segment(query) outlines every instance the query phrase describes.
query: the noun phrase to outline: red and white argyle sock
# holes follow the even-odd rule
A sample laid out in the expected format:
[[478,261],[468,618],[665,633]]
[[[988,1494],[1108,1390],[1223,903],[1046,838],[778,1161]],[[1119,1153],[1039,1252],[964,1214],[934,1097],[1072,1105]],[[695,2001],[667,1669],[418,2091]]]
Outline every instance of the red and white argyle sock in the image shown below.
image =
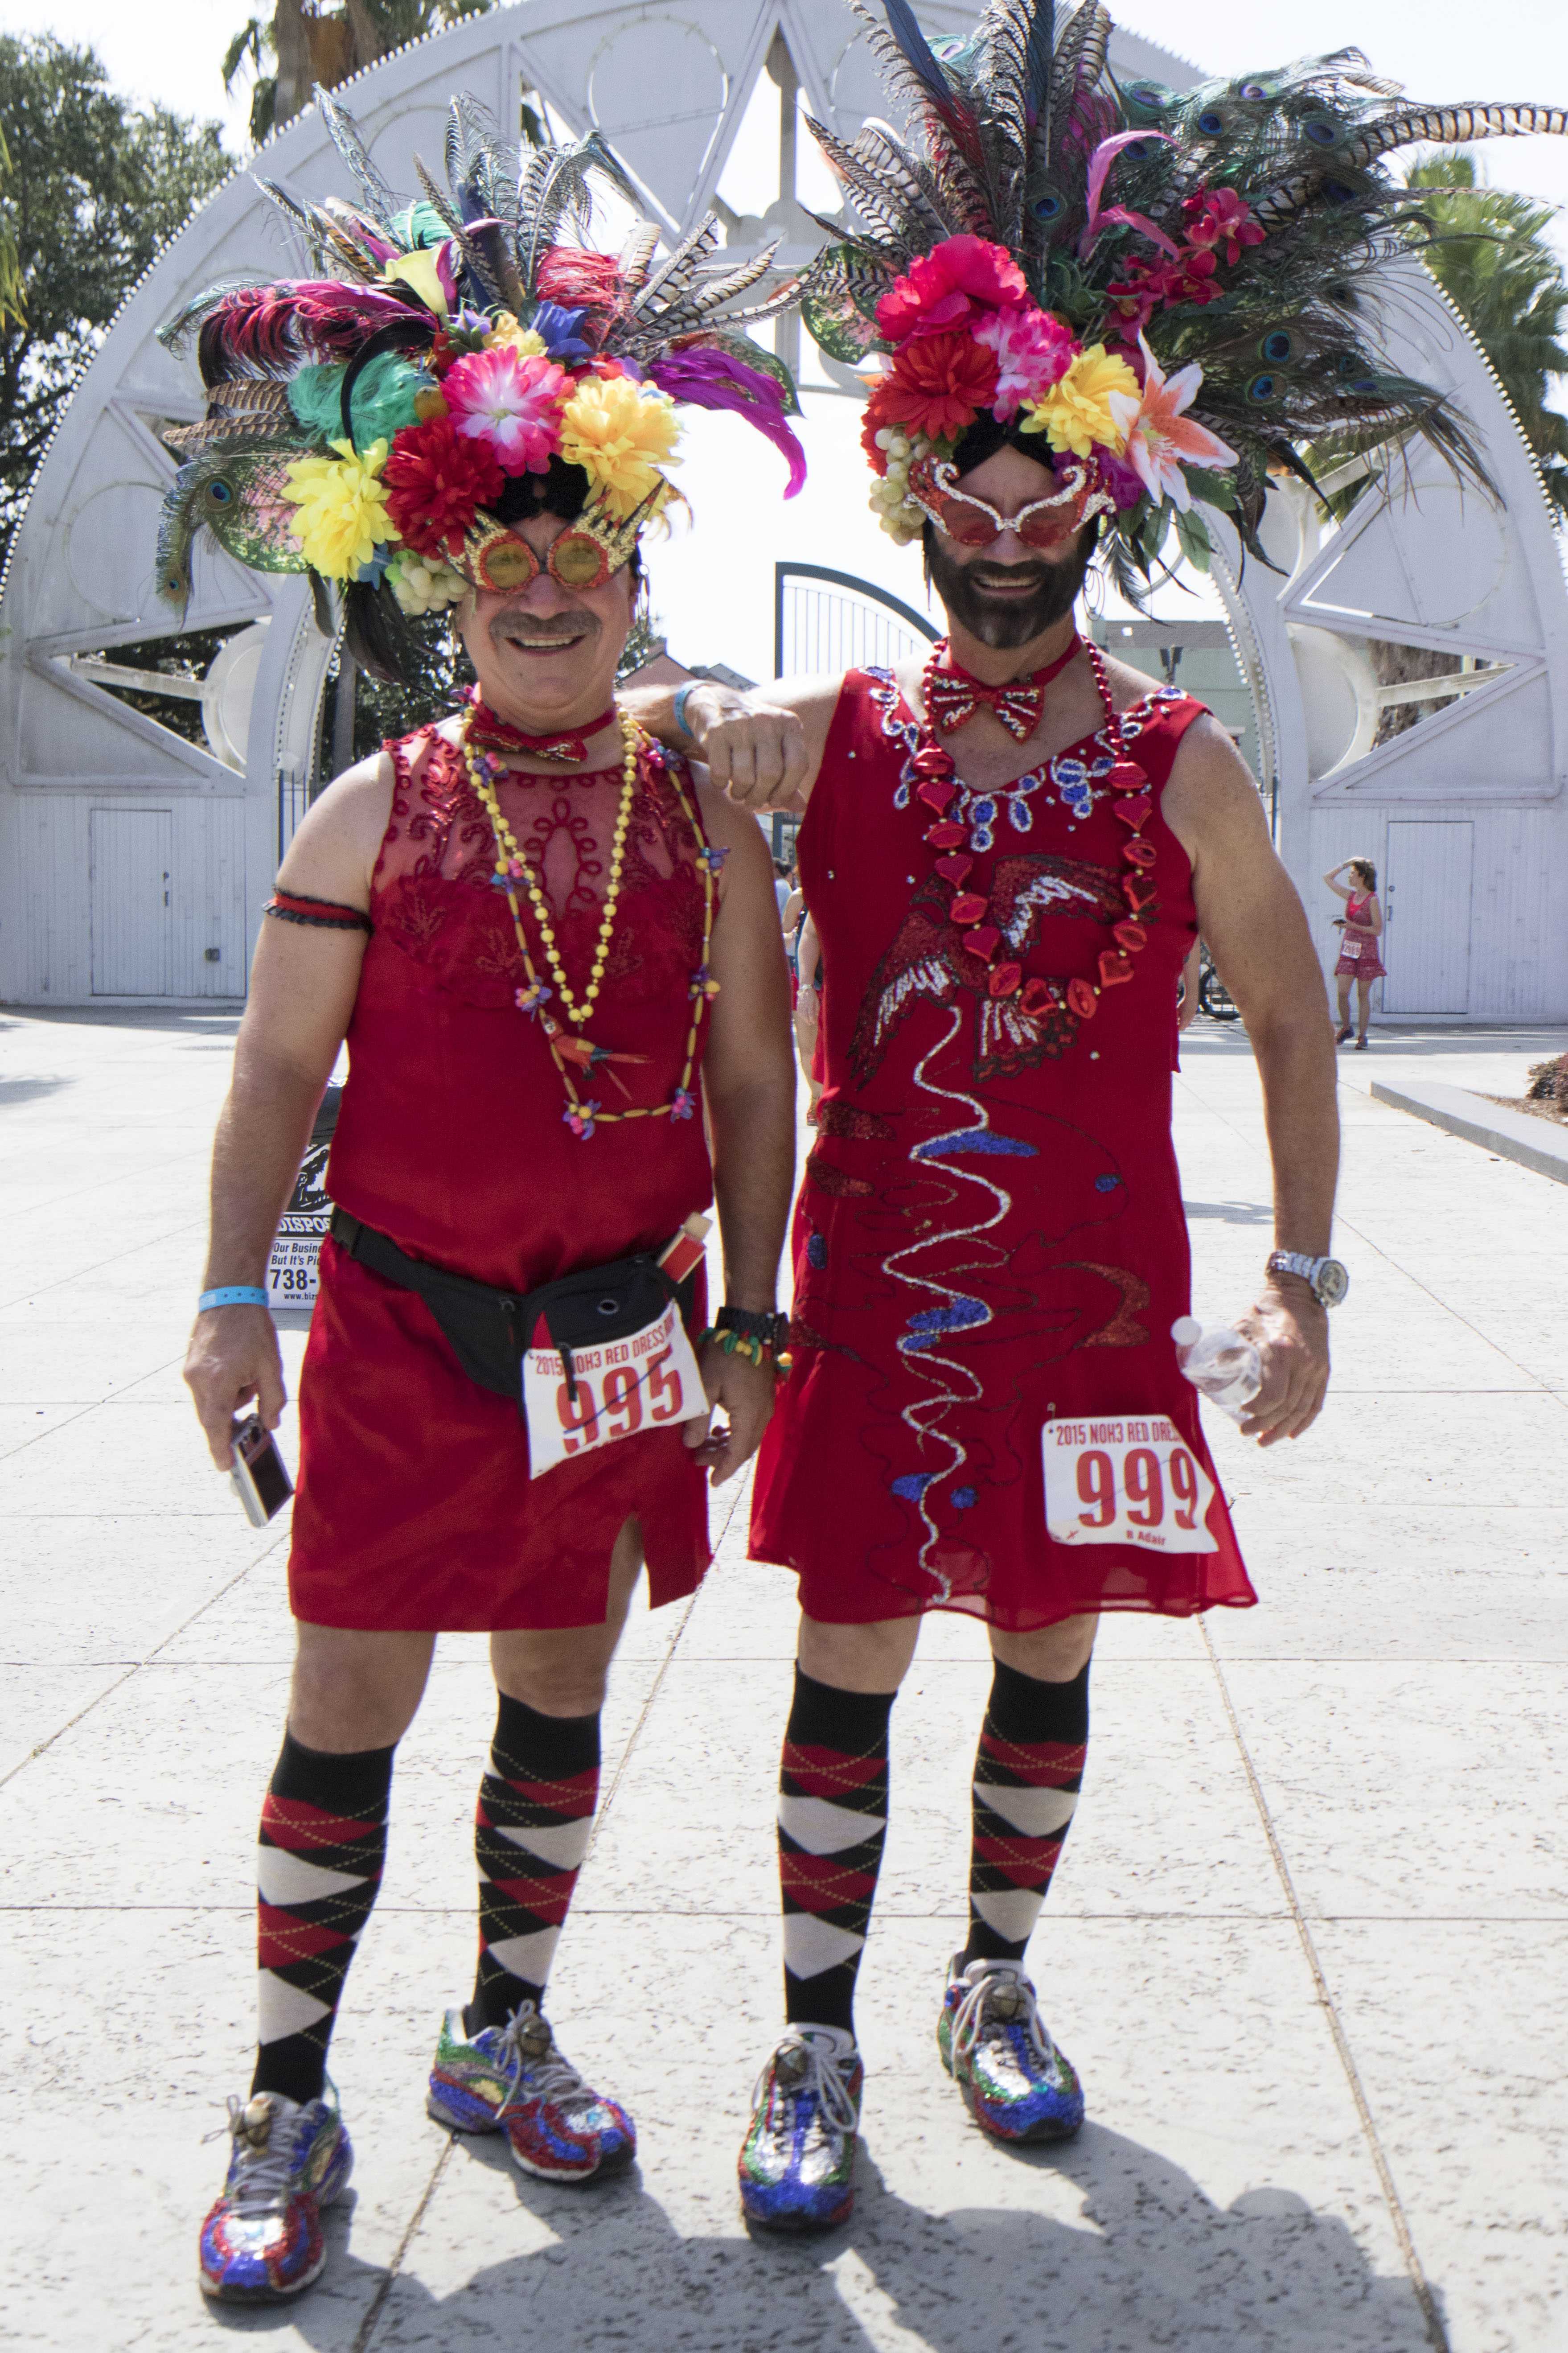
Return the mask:
[[395,1746],[344,1755],[310,1750],[287,1733],[262,1811],[258,1847],[258,2049],[252,2092],[272,2091],[301,2102],[321,2095],[327,2052],[346,1973],[379,1889],[384,1860],[386,1824]]
[[476,1854],[479,1876],[479,1957],[474,1997],[465,2015],[469,2033],[503,2023],[525,2000],[541,2005],[552,1961],[592,1833],[599,1784],[600,1720],[598,1714],[574,1718],[549,1717],[502,1694],[489,1771],[482,1780],[476,1817]]
[[796,1669],[795,1696],[783,1751],[778,1813],[778,1838],[784,1915],[786,2017],[789,2022],[835,2026],[853,2033],[853,1999],[881,1861],[887,1823],[889,1720],[894,1694],[855,1694],[823,1684]]
[[1089,1666],[1070,1683],[1051,1683],[1026,1676],[996,1661],[993,1687],[975,1761],[970,1891],[971,1926],[963,1962],[981,1957],[1022,1960],[1067,1836],[1081,1785],[1089,1730]]

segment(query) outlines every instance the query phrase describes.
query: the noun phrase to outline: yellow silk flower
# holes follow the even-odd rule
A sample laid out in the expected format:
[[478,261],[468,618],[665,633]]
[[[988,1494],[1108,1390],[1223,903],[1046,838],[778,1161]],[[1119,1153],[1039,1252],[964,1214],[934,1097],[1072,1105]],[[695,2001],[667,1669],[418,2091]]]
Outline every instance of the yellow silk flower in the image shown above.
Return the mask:
[[298,510],[291,528],[308,564],[324,577],[352,581],[381,545],[398,539],[390,521],[380,475],[390,446],[383,438],[360,456],[347,438],[332,442],[336,459],[312,456],[297,460],[288,469],[281,495]]
[[1052,448],[1087,459],[1094,443],[1120,454],[1125,440],[1125,430],[1117,421],[1110,406],[1111,395],[1125,394],[1136,401],[1139,396],[1137,377],[1124,358],[1108,354],[1101,343],[1082,350],[1060,381],[1027,408],[1021,427],[1024,433],[1045,431]]
[[616,515],[625,518],[660,485],[662,468],[679,461],[672,456],[679,430],[671,402],[665,396],[646,389],[630,377],[582,377],[563,415],[560,453],[566,461],[584,468]]
[[511,348],[521,357],[545,355],[547,345],[536,330],[521,328],[513,313],[503,311],[497,314],[494,328],[484,339],[484,348],[489,349]]

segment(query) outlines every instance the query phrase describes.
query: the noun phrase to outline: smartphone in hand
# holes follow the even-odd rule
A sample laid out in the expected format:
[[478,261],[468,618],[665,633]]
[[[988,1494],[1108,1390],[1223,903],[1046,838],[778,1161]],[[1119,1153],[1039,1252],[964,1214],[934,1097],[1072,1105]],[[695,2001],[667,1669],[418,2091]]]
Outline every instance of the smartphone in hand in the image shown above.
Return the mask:
[[231,1482],[252,1525],[264,1527],[293,1493],[293,1485],[271,1432],[254,1415],[234,1427]]

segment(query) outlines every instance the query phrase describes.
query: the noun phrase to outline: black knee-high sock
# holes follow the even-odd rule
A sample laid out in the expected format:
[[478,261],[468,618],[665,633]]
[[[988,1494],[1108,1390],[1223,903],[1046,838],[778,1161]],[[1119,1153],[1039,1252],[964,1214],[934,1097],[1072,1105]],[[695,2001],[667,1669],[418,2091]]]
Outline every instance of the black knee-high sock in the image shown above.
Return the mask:
[[797,1670],[781,1767],[778,1838],[784,1915],[786,2019],[792,2023],[816,2023],[853,2031],[853,1997],[882,1856],[888,1811],[888,1735],[893,1695],[857,1694],[825,1685]]
[[469,2033],[503,2023],[525,2000],[541,2005],[552,1960],[592,1832],[600,1768],[600,1715],[551,1718],[502,1694],[489,1770],[482,1782],[476,1816],[476,1854],[479,1876],[479,1955],[474,1997],[464,2016]]
[[1022,1960],[1066,1838],[1081,1785],[1089,1731],[1089,1665],[1070,1683],[1050,1683],[1026,1676],[998,1661],[974,1767],[970,1931],[962,1960],[987,1957]]
[[324,2085],[326,2054],[346,1973],[379,1888],[384,1859],[387,1814],[395,1746],[342,1755],[310,1750],[287,1733],[262,1810],[258,1849],[258,2049],[252,2092],[275,2092],[301,2102],[320,2096]]

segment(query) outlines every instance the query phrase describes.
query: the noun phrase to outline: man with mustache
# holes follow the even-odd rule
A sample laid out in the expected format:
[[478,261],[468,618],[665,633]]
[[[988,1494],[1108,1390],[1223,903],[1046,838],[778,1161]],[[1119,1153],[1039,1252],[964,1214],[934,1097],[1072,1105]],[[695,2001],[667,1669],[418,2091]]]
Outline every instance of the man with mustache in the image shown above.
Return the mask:
[[[328,250],[364,232],[365,274],[410,292],[308,281],[210,296],[199,343],[210,407],[170,504],[220,485],[242,500],[250,478],[229,454],[226,415],[263,320],[271,349],[308,354],[276,411],[303,453],[286,471],[295,557],[340,585],[353,650],[384,672],[405,652],[405,616],[448,603],[478,680],[464,705],[359,763],[316,801],[286,853],[263,926],[214,1157],[211,1252],[185,1371],[216,1464],[229,1467],[237,1413],[278,1426],[285,1391],[263,1283],[272,1236],[340,1047],[351,1057],[326,1182],[336,1206],[300,1382],[300,1463],[289,1570],[298,1642],[285,1739],[261,1816],[258,2054],[249,2094],[232,2100],[228,2177],[200,2233],[201,2285],[226,2302],[272,2302],[308,2288],[326,2260],[320,2216],[347,2182],[352,2152],[325,2065],[341,1991],[381,1880],[395,1751],[423,1695],[438,1630],[487,1631],[499,1708],[476,1818],[479,1942],[472,1997],[443,2018],[428,2082],[429,2114],[452,2131],[501,2134],[521,2170],[568,2186],[603,2180],[634,2158],[633,2122],[564,2058],[543,2011],[549,1968],[595,1823],[605,1677],[644,1567],[654,1607],[692,1593],[710,1562],[705,1493],[747,1461],[769,1417],[781,1332],[773,1289],[794,1172],[787,975],[766,842],[756,822],[640,731],[614,691],[641,582],[638,527],[668,497],[675,399],[718,387],[797,459],[778,377],[737,357],[734,326],[709,350],[679,312],[690,273],[666,273],[680,346],[658,299],[631,302],[656,240],[650,228],[618,265],[517,227],[508,266],[523,315],[493,300],[494,244],[449,238],[428,204],[376,222],[338,207]],[[710,1324],[703,1302],[701,1214],[717,1198],[726,1299]],[[277,502],[275,464],[243,526],[263,554]],[[494,185],[519,185],[516,156],[494,159]]]

